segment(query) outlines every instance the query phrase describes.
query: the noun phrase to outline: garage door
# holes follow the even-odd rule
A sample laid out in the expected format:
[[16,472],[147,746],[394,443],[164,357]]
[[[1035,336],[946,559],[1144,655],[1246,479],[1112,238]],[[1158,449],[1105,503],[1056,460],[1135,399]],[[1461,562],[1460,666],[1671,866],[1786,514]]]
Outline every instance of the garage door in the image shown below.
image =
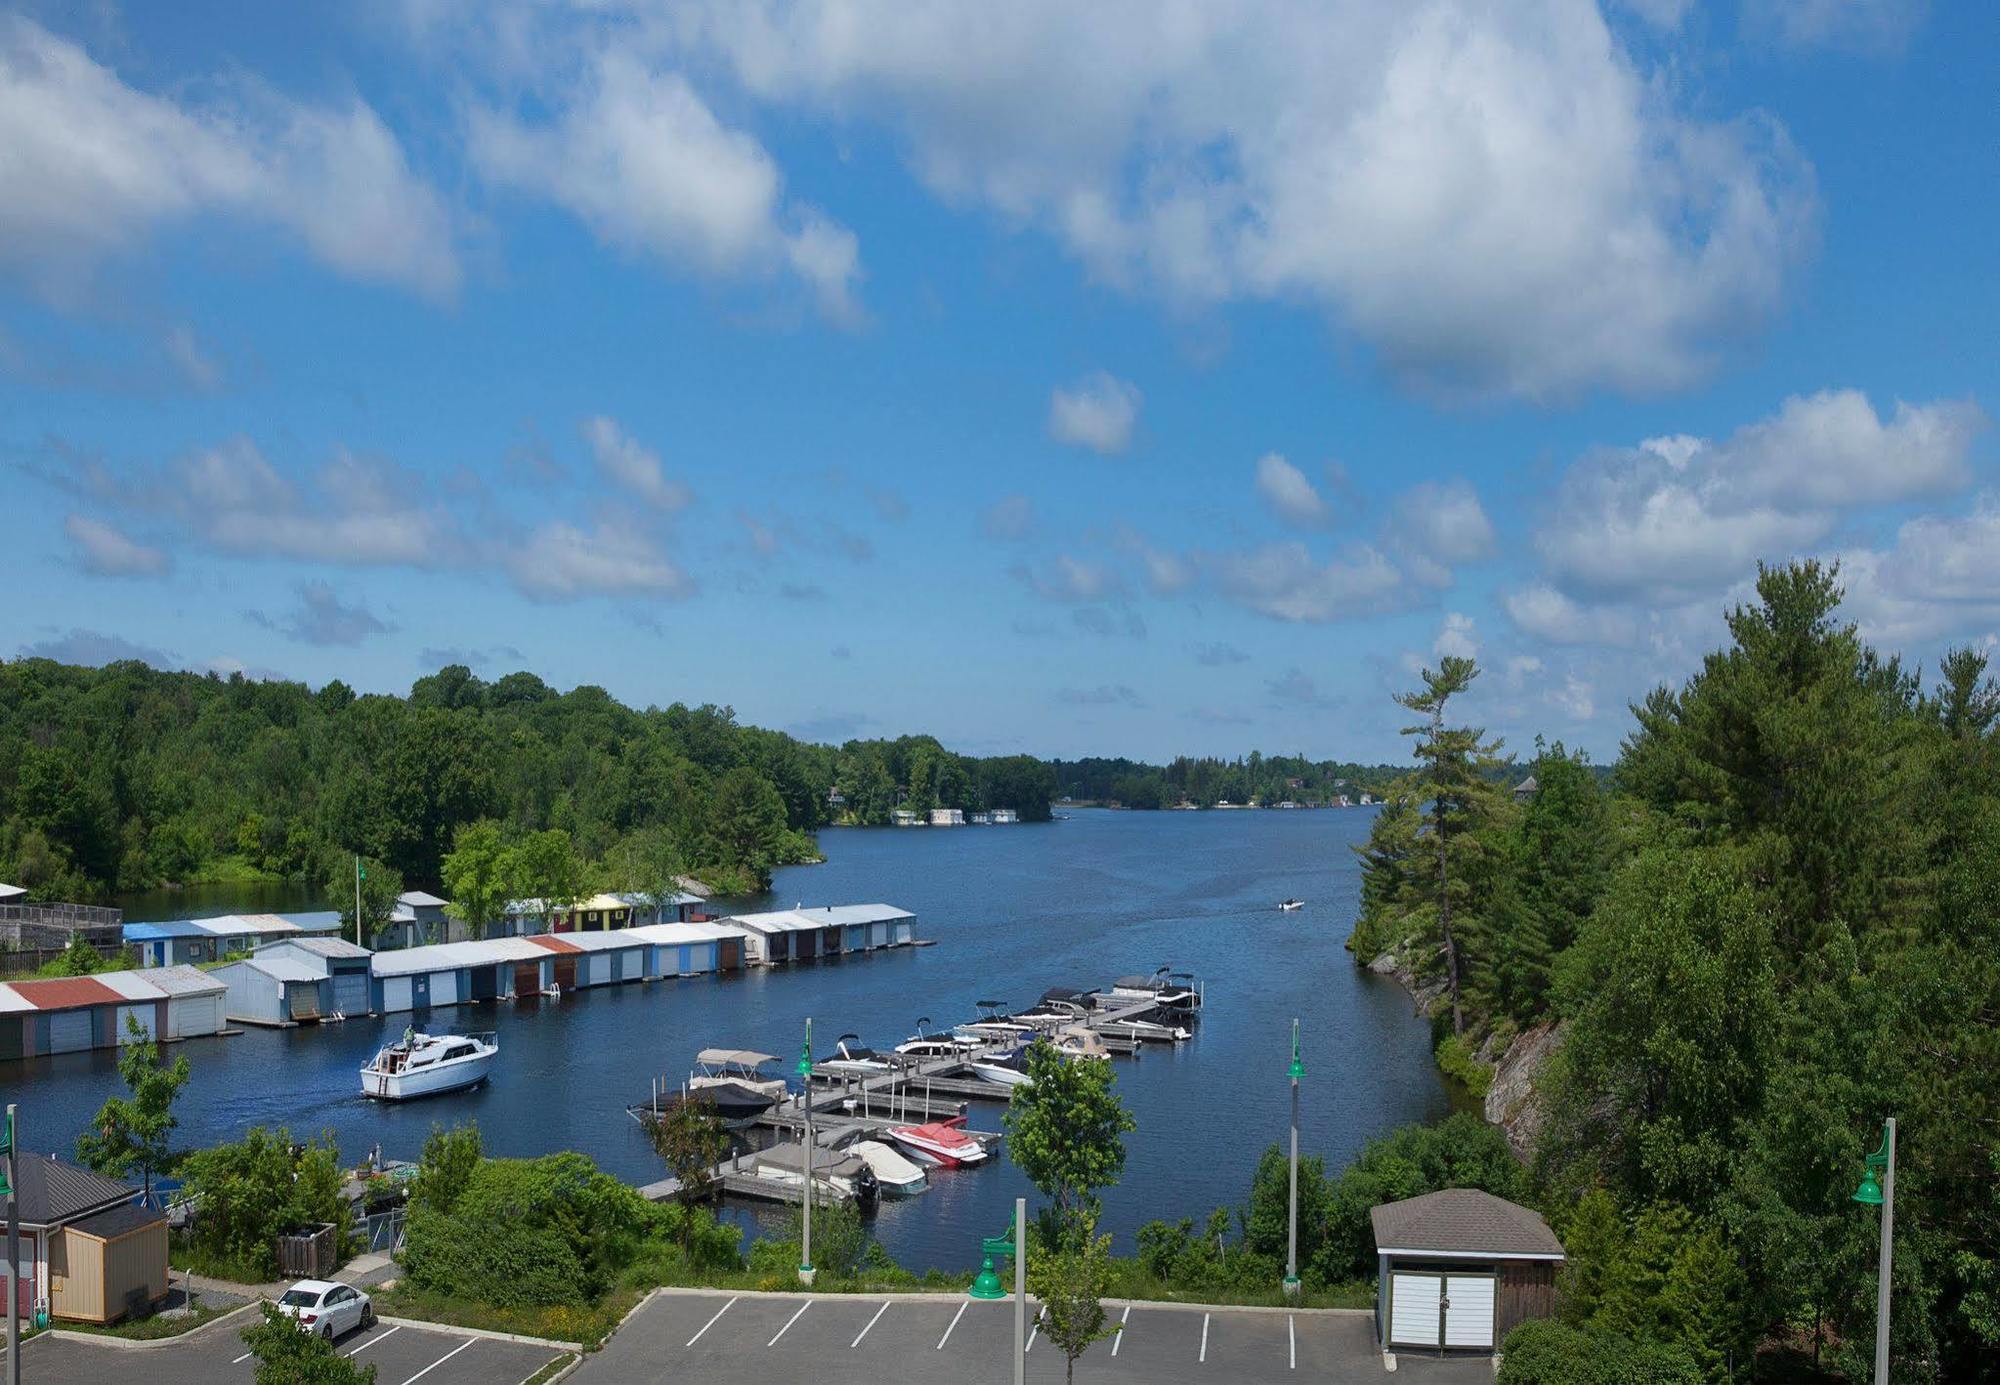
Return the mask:
[[1398,1273],[1393,1276],[1390,1339],[1392,1345],[1439,1346],[1440,1308],[1443,1286],[1441,1277],[1433,1275]]
[[1486,1276],[1453,1276],[1446,1277],[1445,1345],[1449,1347],[1490,1348],[1494,1345],[1495,1287],[1493,1278]]
[[129,1029],[128,1020],[136,1020],[145,1039],[149,1040],[156,1037],[157,1006],[153,1003],[118,1006],[115,1032],[117,1044],[124,1045],[134,1041]]
[[334,976],[332,989],[335,1009],[344,1016],[360,1016],[369,1012],[369,978],[363,973],[348,973]]
[[387,977],[383,982],[383,1009],[387,1014],[412,1009],[412,982],[410,977]]
[[169,1024],[172,1037],[176,1038],[216,1033],[222,1026],[222,996],[190,996],[171,1002]]
[[459,977],[457,972],[438,972],[431,977],[429,1000],[431,1005],[439,1007],[453,1005],[459,1001],[458,981]]
[[93,1046],[91,1011],[85,1009],[49,1013],[46,1018],[47,1030],[49,1038],[47,1052],[60,1053],[86,1050]]

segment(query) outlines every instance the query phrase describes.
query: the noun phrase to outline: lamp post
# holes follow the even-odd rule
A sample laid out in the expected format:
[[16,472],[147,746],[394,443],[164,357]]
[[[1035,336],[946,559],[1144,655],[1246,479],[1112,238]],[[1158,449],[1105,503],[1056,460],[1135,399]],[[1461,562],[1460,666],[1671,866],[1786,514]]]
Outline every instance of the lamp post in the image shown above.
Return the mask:
[[10,1103],[6,1106],[5,1125],[5,1157],[4,1190],[6,1196],[7,1318],[8,1378],[12,1385],[21,1385],[19,1325],[19,1267],[18,1178],[16,1163],[16,1106]]
[[1290,1080],[1291,1102],[1287,1272],[1282,1287],[1287,1296],[1297,1296],[1300,1286],[1297,1259],[1297,1244],[1300,1082],[1305,1070],[1300,1055],[1299,1022],[1296,1017],[1293,1022],[1292,1056],[1288,1071]]
[[1884,1120],[1882,1142],[1877,1151],[1865,1157],[1863,1180],[1852,1197],[1856,1202],[1881,1208],[1874,1385],[1889,1385],[1889,1358],[1896,1143],[1896,1122],[1892,1116]]
[[802,1257],[798,1272],[801,1285],[812,1287],[815,1273],[811,1260],[811,1213],[813,1198],[813,1166],[814,1136],[812,1120],[813,1113],[811,1031],[812,1019],[806,1018],[804,1046],[797,1068],[802,1080],[802,1102],[804,1114],[804,1162],[805,1179],[802,1194]]

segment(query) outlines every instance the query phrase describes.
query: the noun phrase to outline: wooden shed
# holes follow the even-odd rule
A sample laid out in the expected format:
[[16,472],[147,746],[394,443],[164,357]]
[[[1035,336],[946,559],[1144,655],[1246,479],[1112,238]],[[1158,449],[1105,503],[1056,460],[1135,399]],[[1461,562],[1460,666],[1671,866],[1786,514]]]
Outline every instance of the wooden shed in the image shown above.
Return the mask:
[[142,1315],[168,1295],[168,1227],[163,1215],[128,1202],[71,1223],[51,1238],[48,1264],[51,1314],[54,1318],[109,1325],[127,1316]]
[[1427,1349],[1439,1352],[1493,1353],[1520,1322],[1554,1314],[1555,1273],[1565,1257],[1562,1245],[1539,1213],[1477,1189],[1450,1189],[1370,1209],[1378,1257],[1377,1334],[1383,1351]]

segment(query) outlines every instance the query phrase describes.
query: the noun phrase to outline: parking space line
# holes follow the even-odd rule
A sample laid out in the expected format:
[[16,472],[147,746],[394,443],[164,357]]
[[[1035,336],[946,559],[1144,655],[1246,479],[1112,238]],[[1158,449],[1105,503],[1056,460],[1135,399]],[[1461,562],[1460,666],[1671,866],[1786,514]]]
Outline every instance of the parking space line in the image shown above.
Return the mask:
[[350,1358],[356,1355],[401,1330],[402,1324],[395,1324],[385,1332],[381,1333],[344,1354]]
[[797,1320],[804,1314],[811,1305],[812,1300],[808,1299],[802,1303],[798,1309],[767,1343],[767,1347],[774,1346]]
[[479,1339],[469,1337],[465,1342],[404,1381],[401,1385],[410,1385],[472,1345]]
[[889,1303],[885,1300],[854,1340],[850,1344],[851,1349],[857,1347],[862,1340],[886,1311]]
[[1130,1316],[1133,1306],[1127,1304],[1119,1321],[1119,1330],[1114,1334],[1111,1354],[1114,1358],[1118,1353],[1124,1337],[1124,1327]]
[[1289,1369],[1296,1370],[1296,1350],[1295,1319],[1294,1315],[1287,1314],[1289,1357]]
[[1030,1336],[1024,1348],[1024,1353],[1031,1351],[1039,1332],[1039,1323],[1040,1315],[1038,1314],[1031,1329]]
[[737,1302],[737,1298],[733,1297],[724,1304],[685,1345],[691,1347],[713,1326],[715,1322]]
[[961,1303],[956,1313],[940,1339],[935,1349],[942,1350],[969,1304],[969,1300]]
[[1209,1313],[1204,1313],[1198,1363],[1205,1363],[1210,1317]]
[[230,1363],[232,1365],[240,1364],[255,1354],[253,1350],[233,1359]]

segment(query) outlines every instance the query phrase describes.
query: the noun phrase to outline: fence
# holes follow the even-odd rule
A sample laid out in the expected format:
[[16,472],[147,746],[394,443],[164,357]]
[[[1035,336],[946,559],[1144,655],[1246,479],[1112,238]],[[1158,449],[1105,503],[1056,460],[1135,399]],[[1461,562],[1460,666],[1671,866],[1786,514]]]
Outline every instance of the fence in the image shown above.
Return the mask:
[[406,1224],[406,1209],[398,1207],[383,1212],[369,1215],[363,1218],[357,1230],[367,1252],[395,1255],[403,1249]]
[[114,956],[123,945],[121,909],[66,903],[0,903],[0,951],[61,951],[76,934],[107,956]]

